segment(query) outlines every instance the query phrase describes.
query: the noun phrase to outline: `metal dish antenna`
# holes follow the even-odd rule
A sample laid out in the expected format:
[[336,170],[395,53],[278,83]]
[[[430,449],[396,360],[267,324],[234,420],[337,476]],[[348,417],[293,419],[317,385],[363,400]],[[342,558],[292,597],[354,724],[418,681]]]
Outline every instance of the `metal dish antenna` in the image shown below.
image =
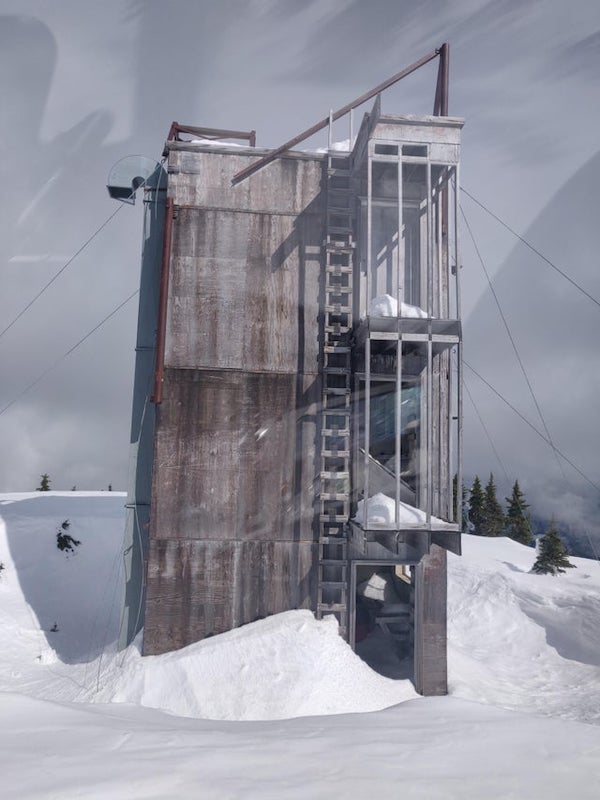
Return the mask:
[[[161,164],[153,159],[140,155],[129,155],[116,162],[111,169],[107,181],[107,189],[111,198],[130,204],[135,204],[136,191],[142,186],[157,189],[166,186],[166,174]],[[165,180],[160,184],[164,176]]]

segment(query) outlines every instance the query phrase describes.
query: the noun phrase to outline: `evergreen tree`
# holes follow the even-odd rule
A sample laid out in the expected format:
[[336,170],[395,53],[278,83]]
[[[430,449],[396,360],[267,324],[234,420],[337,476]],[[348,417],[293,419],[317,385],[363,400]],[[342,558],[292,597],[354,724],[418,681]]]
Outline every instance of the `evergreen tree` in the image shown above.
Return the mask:
[[515,481],[510,498],[505,498],[508,505],[506,517],[506,534],[516,541],[528,546],[532,543],[532,538],[531,521],[529,515],[525,512],[529,506],[525,501],[524,495],[519,486],[518,480]]
[[539,552],[536,560],[532,568],[532,572],[540,574],[550,574],[554,575],[565,572],[567,568],[575,568],[575,566],[568,561],[567,552],[561,540],[560,535],[553,519],[546,533],[540,540]]
[[478,535],[482,533],[481,528],[483,521],[483,514],[484,496],[479,477],[475,476],[470,492],[468,512],[468,519],[472,526],[472,533]]
[[483,500],[483,517],[481,525],[481,535],[490,536],[501,536],[505,525],[505,520],[503,510],[497,498],[496,489],[492,472],[484,491]]
[[50,484],[51,482],[47,473],[44,473],[41,478],[40,486],[35,491],[50,491]]

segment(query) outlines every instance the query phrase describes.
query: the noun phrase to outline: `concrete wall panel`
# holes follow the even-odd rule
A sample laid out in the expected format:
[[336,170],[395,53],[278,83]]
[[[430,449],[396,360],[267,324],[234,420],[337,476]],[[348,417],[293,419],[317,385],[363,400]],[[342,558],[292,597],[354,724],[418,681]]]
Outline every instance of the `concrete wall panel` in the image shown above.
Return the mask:
[[174,232],[169,291],[169,307],[165,364],[172,367],[208,367],[295,372],[316,372],[318,368],[318,351],[317,326],[319,302],[320,244],[323,237],[322,220],[308,214],[300,218],[180,208]]
[[267,151],[249,150],[237,152],[212,148],[190,146],[180,149],[180,145],[170,145],[168,161],[169,179],[169,193],[176,205],[188,205],[226,209],[264,211],[279,214],[299,215],[312,205],[316,213],[322,213],[325,209],[324,198],[320,193],[323,184],[326,159],[325,155],[308,155],[296,154],[276,160],[238,184],[232,185],[231,180],[236,173],[250,164]]
[[147,584],[146,623],[144,639],[144,655],[153,655],[180,648],[211,635],[223,632],[263,617],[294,608],[310,608],[314,604],[316,588],[312,566],[316,550],[316,544],[285,542],[214,542],[165,540],[151,542]]
[[313,540],[315,533],[315,486],[319,467],[315,458],[317,428],[316,411],[319,387],[316,378],[273,373],[255,374],[227,371],[166,370],[163,403],[159,408],[156,439],[151,534],[152,539],[258,539]]

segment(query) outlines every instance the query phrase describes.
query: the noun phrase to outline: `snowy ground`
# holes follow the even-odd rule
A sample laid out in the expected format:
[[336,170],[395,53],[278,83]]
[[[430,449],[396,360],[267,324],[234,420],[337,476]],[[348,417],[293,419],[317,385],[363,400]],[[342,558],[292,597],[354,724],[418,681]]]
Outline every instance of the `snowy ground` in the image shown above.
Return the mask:
[[[0,495],[0,693],[0,744],[3,798],[327,798],[384,796],[414,798],[597,798],[600,773],[600,564],[573,558],[578,568],[558,577],[529,575],[534,552],[506,539],[491,540],[465,536],[463,558],[450,557],[449,614],[450,698],[418,698],[409,681],[393,681],[373,672],[340,640],[331,621],[317,622],[307,611],[288,612],[164,656],[141,659],[137,647],[116,653],[121,599],[120,567],[125,498],[117,493],[47,493]],[[82,543],[72,554],[56,549],[56,530],[68,518],[68,532]]]

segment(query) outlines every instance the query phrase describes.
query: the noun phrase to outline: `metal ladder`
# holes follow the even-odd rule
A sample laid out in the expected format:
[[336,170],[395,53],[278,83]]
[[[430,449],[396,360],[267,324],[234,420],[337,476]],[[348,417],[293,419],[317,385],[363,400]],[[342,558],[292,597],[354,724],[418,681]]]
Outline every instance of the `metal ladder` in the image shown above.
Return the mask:
[[352,328],[352,292],[355,243],[353,237],[353,203],[350,183],[351,175],[350,156],[331,152],[328,156],[326,237],[324,242],[325,264],[325,297],[322,360],[322,405],[320,487],[320,509],[317,618],[333,613],[338,619],[340,635],[348,639],[348,552],[347,527],[350,511],[350,436],[351,414],[351,357],[350,336]]

